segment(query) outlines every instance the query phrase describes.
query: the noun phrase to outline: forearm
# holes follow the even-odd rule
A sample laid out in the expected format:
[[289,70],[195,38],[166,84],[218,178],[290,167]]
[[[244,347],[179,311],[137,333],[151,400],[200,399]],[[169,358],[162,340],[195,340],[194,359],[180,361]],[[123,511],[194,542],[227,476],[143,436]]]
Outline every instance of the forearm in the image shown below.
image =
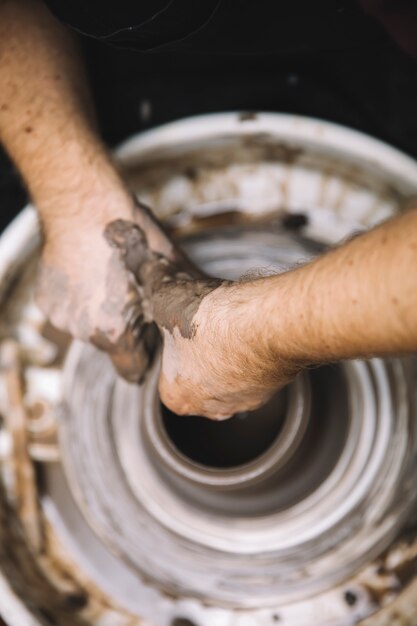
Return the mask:
[[[116,218],[132,219],[133,201],[96,130],[94,114],[79,52],[70,32],[53,17],[41,2],[34,0],[0,0],[0,138],[22,175],[41,216],[46,233],[65,227],[62,223],[74,217],[82,224],[103,225]],[[172,254],[171,243],[147,212],[135,208],[135,218],[148,234],[150,245],[165,254]]]
[[[79,197],[83,192],[83,188],[89,186],[92,195],[105,185],[112,188],[116,187],[113,172],[104,149],[95,133],[93,113],[78,52],[70,34],[49,13],[41,2],[18,0],[0,3],[0,138],[22,174],[32,196],[44,217],[54,216],[62,210],[61,203],[67,205],[67,196]],[[73,206],[66,209],[76,211],[77,207]]]
[[[268,372],[273,376],[274,367],[281,362],[295,368],[328,361],[412,352],[417,350],[417,210],[412,210],[329,252],[311,263],[281,275],[224,287],[212,294],[212,301],[203,302],[203,307],[216,307],[216,300],[223,302],[216,311],[213,323],[224,337],[228,352],[236,349],[239,359],[255,370],[258,366],[263,376]],[[227,291],[226,298],[220,294],[222,289]]]
[[[304,319],[304,336],[296,335],[301,347],[300,356],[305,353],[308,360],[315,361],[390,355],[417,351],[417,209],[413,209],[348,242],[301,269],[299,278],[304,296],[294,310],[295,321]],[[290,299],[294,303],[295,292]]]
[[219,420],[237,412],[254,409],[266,401],[276,389],[290,382],[303,367],[343,359],[371,357],[417,351],[417,208],[347,242],[310,263],[285,273],[252,281],[228,282],[186,280],[176,267],[147,249],[145,236],[133,225],[123,221],[115,222],[106,234],[112,245],[120,250],[122,259],[143,290],[147,299],[147,312],[160,328],[164,340],[160,385],[161,399],[174,411],[181,414],[200,414]]

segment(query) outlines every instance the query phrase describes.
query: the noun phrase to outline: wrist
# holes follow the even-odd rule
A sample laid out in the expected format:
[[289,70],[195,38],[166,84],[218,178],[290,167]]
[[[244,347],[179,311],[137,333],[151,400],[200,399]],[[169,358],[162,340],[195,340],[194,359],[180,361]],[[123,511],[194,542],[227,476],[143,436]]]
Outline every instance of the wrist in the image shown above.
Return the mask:
[[[262,279],[245,283],[226,283],[213,291],[203,300],[195,320],[198,331],[210,337],[216,337],[215,353],[220,366],[227,364],[228,379],[223,384],[245,381],[245,385],[254,389],[272,390],[294,377],[300,368],[299,357],[301,350],[295,351],[288,340],[289,333],[287,316],[275,308],[268,312],[270,306],[267,295],[272,288],[279,294],[278,277],[274,277],[275,285],[266,284]],[[213,345],[207,345],[207,351],[213,351]]]
[[225,288],[229,290],[225,299],[230,305],[227,309],[230,313],[226,318],[227,334],[237,347],[245,345],[247,352],[246,357],[258,373],[259,381],[266,386],[272,386],[287,376],[291,379],[301,368],[327,360],[322,351],[320,330],[315,323],[316,318],[313,314],[314,302],[310,287],[310,267],[306,266],[297,270],[253,281],[233,284]]
[[84,164],[83,159],[73,160],[66,170],[56,173],[57,178],[40,182],[33,193],[33,200],[37,207],[44,230],[47,235],[66,229],[68,224],[76,224],[78,228],[103,228],[111,221],[119,218],[123,219],[132,220],[134,211],[134,201],[115,168],[107,158],[97,158]]

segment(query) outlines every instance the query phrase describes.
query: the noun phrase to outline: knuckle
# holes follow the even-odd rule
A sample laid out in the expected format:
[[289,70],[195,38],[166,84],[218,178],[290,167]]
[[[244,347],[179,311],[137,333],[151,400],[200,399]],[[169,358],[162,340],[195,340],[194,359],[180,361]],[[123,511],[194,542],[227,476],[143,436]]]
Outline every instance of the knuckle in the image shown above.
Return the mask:
[[160,382],[159,387],[160,398],[164,405],[168,407],[170,410],[179,415],[190,415],[198,413],[196,404],[190,401],[190,399],[179,386],[174,383],[173,385],[168,385],[164,382]]

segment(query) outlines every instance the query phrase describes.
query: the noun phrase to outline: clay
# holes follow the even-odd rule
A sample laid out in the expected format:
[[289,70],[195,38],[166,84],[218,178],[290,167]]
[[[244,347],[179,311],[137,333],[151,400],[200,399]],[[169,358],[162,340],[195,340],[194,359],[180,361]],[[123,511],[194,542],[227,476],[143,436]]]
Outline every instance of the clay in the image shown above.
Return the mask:
[[258,116],[256,112],[252,111],[244,111],[240,113],[239,118],[239,119],[241,122],[250,121],[256,120]]
[[137,323],[138,330],[133,332],[129,329],[114,343],[110,342],[104,333],[96,328],[90,339],[91,343],[101,350],[107,352],[116,368],[123,376],[127,381],[139,384],[143,382],[147,369],[151,365],[158,343],[157,331],[154,324],[144,324],[142,316]]
[[142,229],[134,223],[123,220],[115,220],[105,228],[105,236],[110,245],[119,249],[128,270],[132,273],[143,296],[143,309],[145,313],[145,319],[148,323],[155,321],[161,327],[172,333],[176,326],[183,338],[192,338],[196,330],[193,320],[202,300],[206,295],[226,282],[218,279],[209,278],[205,279],[196,279],[176,263],[153,251],[149,248],[146,236]]
[[159,222],[150,208],[135,197],[134,196],[133,201],[138,210],[136,214],[138,224],[147,234],[146,240],[148,241],[148,245],[155,248],[161,253],[167,257],[172,261],[187,271],[187,273],[196,278],[202,278],[206,276],[201,270],[194,265],[183,251],[174,242],[163,224]]

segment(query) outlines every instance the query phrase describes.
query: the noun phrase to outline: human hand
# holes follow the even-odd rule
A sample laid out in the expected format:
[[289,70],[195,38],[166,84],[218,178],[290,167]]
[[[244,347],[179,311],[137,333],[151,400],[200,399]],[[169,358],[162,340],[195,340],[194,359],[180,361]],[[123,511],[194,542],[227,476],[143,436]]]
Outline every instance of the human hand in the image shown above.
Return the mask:
[[290,359],[274,359],[268,347],[258,343],[263,326],[250,302],[242,301],[235,307],[236,301],[239,296],[240,286],[224,283],[215,288],[203,281],[194,282],[192,289],[194,293],[191,306],[189,302],[190,288],[186,282],[179,282],[163,287],[154,297],[154,301],[171,297],[175,300],[178,310],[183,312],[182,325],[192,331],[184,335],[179,326],[171,326],[175,316],[154,305],[154,317],[163,336],[162,364],[159,385],[160,396],[163,403],[175,413],[200,415],[217,420],[226,419],[239,412],[254,410],[266,403],[277,390],[293,380],[299,369]]
[[[146,207],[136,205],[131,198],[121,200],[114,198],[118,211],[100,211],[100,198],[89,197],[88,202],[93,205],[90,212],[75,213],[63,210],[60,214],[48,219],[44,229],[45,238],[39,269],[36,294],[38,304],[53,325],[79,339],[90,342],[108,353],[119,373],[130,382],[140,382],[152,357],[158,337],[155,326],[147,321],[142,305],[141,295],[132,276],[127,270],[117,251],[110,247],[104,236],[104,230],[111,214],[135,219],[146,229],[154,248],[176,259],[177,263],[187,264],[188,271],[194,271],[193,267],[173,244]],[[107,195],[106,204],[111,201]]]
[[135,279],[144,299],[147,319],[155,321],[163,337],[162,364],[159,385],[161,400],[176,414],[198,414],[214,419],[224,419],[240,411],[252,410],[265,403],[277,389],[291,381],[300,369],[288,358],[277,358],[269,349],[261,335],[262,330],[249,283],[235,283],[205,278],[195,279],[165,257],[150,250],[143,230],[125,220],[118,220],[107,226],[106,235],[109,242],[121,252],[121,257]]

